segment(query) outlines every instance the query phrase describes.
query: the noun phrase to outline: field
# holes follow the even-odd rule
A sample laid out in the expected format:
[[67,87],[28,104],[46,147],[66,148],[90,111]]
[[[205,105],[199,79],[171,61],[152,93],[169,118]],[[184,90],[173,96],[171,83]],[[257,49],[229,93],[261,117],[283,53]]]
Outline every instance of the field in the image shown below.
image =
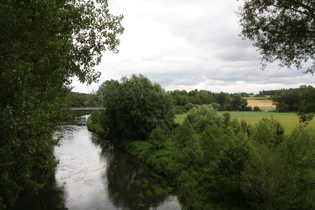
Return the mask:
[[[260,121],[263,118],[271,118],[278,120],[285,129],[286,133],[290,133],[293,129],[299,125],[299,121],[298,117],[296,113],[288,113],[268,112],[255,112],[253,111],[249,112],[234,111],[230,112],[231,116],[232,119],[244,120],[253,125]],[[182,114],[180,115],[176,115],[176,122],[178,123],[182,123],[186,116],[186,114]],[[315,129],[315,120],[313,120],[309,123],[308,127],[314,129]],[[218,112],[219,115],[221,115],[225,112]]]
[[261,100],[263,99],[258,99],[252,100],[254,99],[248,99],[247,102],[248,102],[248,106],[251,106],[253,108],[256,106],[260,108],[261,110],[266,111],[271,111],[275,110],[275,107],[277,106],[274,105],[272,100],[265,99]]
[[256,107],[254,106],[263,107],[276,107],[273,103],[273,101],[271,100],[247,100],[248,104],[248,106],[249,106]]

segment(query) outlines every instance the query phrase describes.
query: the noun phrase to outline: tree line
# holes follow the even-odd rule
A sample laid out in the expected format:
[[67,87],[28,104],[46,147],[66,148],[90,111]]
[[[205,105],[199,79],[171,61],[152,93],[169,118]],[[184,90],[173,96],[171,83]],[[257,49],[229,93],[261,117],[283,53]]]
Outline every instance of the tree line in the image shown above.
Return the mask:
[[167,93],[171,95],[175,107],[178,114],[188,111],[196,105],[200,105],[207,104],[212,105],[216,109],[220,111],[252,111],[252,107],[248,106],[247,100],[242,97],[250,95],[245,93],[239,93],[231,94],[222,92],[216,93],[210,91],[204,90],[198,90],[196,89],[188,92],[184,90],[174,90]]
[[99,107],[98,97],[97,96],[93,91],[89,94],[84,93],[80,93],[71,91],[71,92],[68,93],[66,97],[66,101],[69,107]]
[[280,112],[298,112],[300,119],[300,121],[304,122],[307,121],[312,120],[315,110],[315,89],[313,86],[307,85],[309,86],[303,85],[298,88],[285,89],[278,91],[276,95],[271,96],[271,98],[276,106],[276,110]]
[[[205,104],[212,105],[216,109],[220,111],[251,111],[254,109],[248,105],[247,100],[242,97],[247,97],[254,94],[242,93],[235,93],[233,94],[221,92],[220,93],[216,93],[206,90],[200,90],[196,89],[191,91],[179,90],[167,91],[166,94],[172,98],[172,102],[175,107],[175,110],[177,114],[183,113],[188,111],[196,106],[199,106]],[[84,94],[72,92],[67,96],[68,101],[71,106],[77,106],[81,107],[88,106],[103,106],[103,99],[104,97],[101,92],[104,85],[102,84],[99,89],[99,90],[90,94]],[[105,83],[110,83],[109,81]]]

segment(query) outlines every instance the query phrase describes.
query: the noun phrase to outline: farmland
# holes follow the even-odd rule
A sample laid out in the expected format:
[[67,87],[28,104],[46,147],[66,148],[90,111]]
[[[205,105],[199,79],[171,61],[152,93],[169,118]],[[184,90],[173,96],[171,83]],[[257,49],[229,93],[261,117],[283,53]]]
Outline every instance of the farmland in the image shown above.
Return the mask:
[[269,96],[264,96],[260,97],[244,97],[244,99],[247,99],[248,105],[249,106],[254,107],[256,106],[260,108],[261,110],[266,111],[274,111],[276,107],[276,106],[270,98]]
[[[252,112],[236,111],[232,111],[228,113],[230,113],[231,119],[244,120],[253,125],[260,121],[263,118],[272,118],[278,120],[282,125],[285,129],[286,133],[289,133],[296,127],[300,125],[297,113],[289,112],[285,113],[275,112],[258,112],[250,111]],[[184,120],[186,116],[186,114],[179,114],[181,115],[176,115],[176,122],[181,124]],[[315,129],[315,120],[313,120],[309,123],[308,127]],[[218,112],[218,114],[222,116],[223,113],[226,113],[224,112]]]

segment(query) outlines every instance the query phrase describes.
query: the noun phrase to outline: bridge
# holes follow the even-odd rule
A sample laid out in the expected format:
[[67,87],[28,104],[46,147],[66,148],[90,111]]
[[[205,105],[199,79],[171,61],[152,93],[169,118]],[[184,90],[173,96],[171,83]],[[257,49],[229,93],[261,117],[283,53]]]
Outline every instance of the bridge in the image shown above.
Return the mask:
[[106,109],[103,107],[71,107],[70,110],[78,112],[82,112],[95,111],[101,111]]

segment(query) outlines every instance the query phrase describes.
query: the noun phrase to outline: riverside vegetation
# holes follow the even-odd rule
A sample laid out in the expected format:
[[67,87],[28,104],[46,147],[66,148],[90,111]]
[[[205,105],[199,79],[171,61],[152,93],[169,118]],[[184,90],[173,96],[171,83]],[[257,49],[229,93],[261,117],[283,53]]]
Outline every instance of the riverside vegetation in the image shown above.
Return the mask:
[[54,156],[54,146],[58,144],[58,140],[52,137],[58,122],[65,114],[62,110],[67,107],[65,98],[69,92],[69,87],[74,76],[78,77],[80,81],[90,83],[96,81],[101,74],[93,69],[101,60],[103,53],[107,51],[117,52],[117,47],[119,43],[118,35],[122,33],[124,29],[120,24],[123,17],[119,15],[113,15],[109,12],[107,0],[100,0],[96,2],[91,0],[43,0],[39,1],[31,0],[27,1],[12,0],[0,2],[0,24],[1,28],[0,41],[0,141],[0,209],[12,209],[19,205],[25,197],[38,193],[48,183],[54,172],[57,162]]
[[[45,186],[52,175],[57,162],[53,154],[53,147],[59,142],[51,137],[62,114],[61,110],[65,107],[64,100],[73,76],[77,76],[81,82],[91,83],[99,78],[100,74],[94,70],[106,50],[116,52],[120,40],[116,37],[125,30],[121,25],[122,15],[115,16],[109,13],[107,0],[58,0],[26,1],[13,0],[0,2],[0,23],[2,30],[0,40],[0,90],[0,209],[13,209],[23,196],[36,193]],[[282,133],[281,125],[273,120],[264,120],[253,128],[237,131],[239,127],[244,127],[246,123],[232,121],[228,116],[198,117],[197,121],[186,120],[182,125],[176,126],[171,124],[173,107],[147,102],[146,93],[155,93],[152,98],[167,102],[168,98],[157,84],[155,87],[139,95],[138,101],[128,102],[146,110],[124,110],[136,117],[137,121],[127,115],[100,114],[93,123],[100,124],[105,134],[115,135],[115,126],[105,127],[112,122],[120,122],[116,135],[128,125],[128,138],[134,138],[139,135],[143,141],[121,141],[121,143],[165,174],[177,188],[187,208],[197,208],[202,205],[230,206],[276,208],[314,208],[313,183],[313,134],[305,128],[298,128],[289,135]],[[310,1],[273,1],[246,1],[240,13],[243,36],[253,40],[267,62],[279,59],[283,65],[301,68],[304,61],[314,61],[314,4]],[[312,118],[308,113],[315,111],[313,103],[315,94],[307,95],[306,104],[299,105],[302,121]],[[217,102],[224,111],[233,108],[237,110],[247,109],[247,105],[239,96],[235,96],[232,104]],[[286,103],[281,107],[288,111],[291,105]],[[196,128],[198,124],[206,126],[202,130]],[[307,70],[314,73],[314,64]],[[115,117],[128,117],[124,119],[108,119]],[[250,148],[243,155],[243,148]],[[207,197],[211,202],[203,203]],[[240,167],[233,168],[233,163]],[[137,133],[132,132],[140,128]],[[235,195],[236,190],[241,193]]]
[[[110,127],[105,122],[110,122],[110,116],[115,116],[117,120],[125,121],[120,123],[122,129],[126,122],[132,123],[133,129],[144,129],[134,124],[131,119],[117,118],[119,110],[113,111],[111,115],[105,114],[109,111],[92,113],[87,123],[89,129],[93,130],[102,135],[112,139],[119,145],[145,162],[150,165],[172,185],[178,195],[185,209],[247,209],[311,209],[315,207],[315,135],[314,131],[304,126],[298,126],[288,134],[280,123],[274,119],[264,118],[254,125],[248,124],[245,120],[240,121],[231,118],[229,113],[218,115],[217,111],[207,104],[189,111],[182,124],[167,125],[158,123],[150,128],[150,132],[140,138],[133,136],[116,135],[116,130],[113,134]],[[116,89],[105,88],[109,101],[111,96],[116,95],[126,87],[133,86],[132,90],[147,90],[146,95],[151,95],[149,90],[152,85],[145,77],[134,76],[130,79],[124,78],[120,83],[116,80]],[[158,106],[151,106],[143,99],[144,92],[133,95],[132,106],[145,112],[154,109],[160,110]],[[162,89],[156,88],[161,96],[165,93]],[[122,98],[120,104],[130,105]],[[146,100],[150,100],[149,96]]]

